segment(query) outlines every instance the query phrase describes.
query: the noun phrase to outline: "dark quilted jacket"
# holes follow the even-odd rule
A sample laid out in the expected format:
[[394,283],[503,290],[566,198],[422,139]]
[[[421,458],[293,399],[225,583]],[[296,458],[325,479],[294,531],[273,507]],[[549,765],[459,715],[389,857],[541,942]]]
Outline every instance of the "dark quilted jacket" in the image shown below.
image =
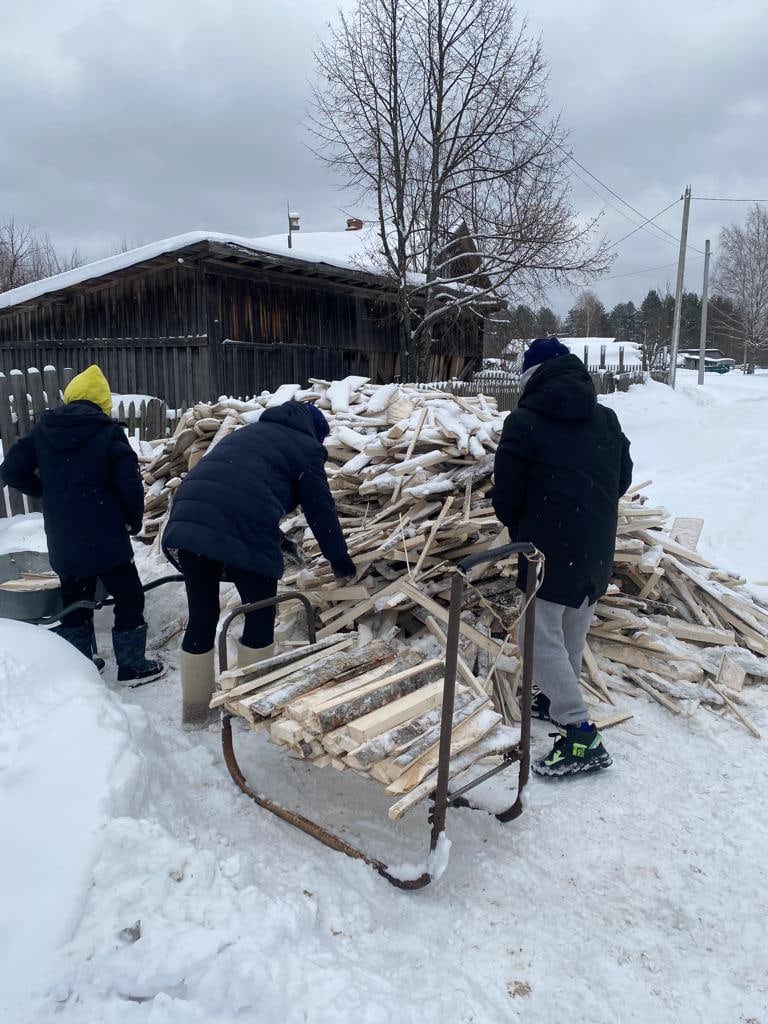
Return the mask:
[[283,572],[279,521],[300,504],[325,557],[335,566],[348,556],[325,471],[326,449],[317,439],[309,409],[300,403],[291,402],[265,411],[257,423],[239,429],[217,444],[191,471],[177,490],[162,544],[167,557],[175,563],[174,551],[187,550],[236,568],[279,580]]

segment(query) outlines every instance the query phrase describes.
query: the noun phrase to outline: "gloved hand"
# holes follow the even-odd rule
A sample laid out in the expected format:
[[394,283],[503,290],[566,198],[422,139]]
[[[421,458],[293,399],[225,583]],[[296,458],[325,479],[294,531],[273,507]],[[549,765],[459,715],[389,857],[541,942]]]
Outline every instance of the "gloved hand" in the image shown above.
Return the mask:
[[332,564],[333,573],[335,578],[340,579],[353,579],[357,574],[357,569],[352,559],[347,554],[344,558]]
[[305,561],[303,553],[299,546],[288,538],[283,534],[281,534],[281,550],[288,560],[298,566],[302,566]]

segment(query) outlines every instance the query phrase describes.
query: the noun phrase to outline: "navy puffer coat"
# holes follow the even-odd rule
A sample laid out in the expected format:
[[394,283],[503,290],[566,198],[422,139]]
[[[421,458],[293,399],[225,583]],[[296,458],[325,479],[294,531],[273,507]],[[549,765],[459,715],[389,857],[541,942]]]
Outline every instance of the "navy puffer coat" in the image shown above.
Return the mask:
[[82,400],[45,412],[31,433],[13,445],[0,469],[0,476],[5,484],[31,497],[41,498],[51,566],[62,577],[89,577],[132,560],[133,553],[128,530],[139,531],[142,522],[144,498],[137,457],[127,440],[123,429],[94,403]]
[[[511,540],[532,541],[546,556],[544,581],[538,596],[543,600],[571,607],[580,607],[586,598],[591,605],[606,591],[612,574],[619,500],[631,484],[632,468],[628,442],[612,409],[598,404],[592,379],[577,356],[567,354],[542,363],[523,390],[518,409],[507,416],[495,460],[495,482],[492,498],[497,517],[509,528]],[[520,558],[519,584],[524,589],[528,564]]]
[[349,558],[324,469],[327,452],[317,438],[310,408],[294,401],[265,411],[258,422],[235,431],[216,445],[190,472],[176,492],[162,544],[167,557],[176,564],[175,551],[186,550],[224,564],[277,580],[283,575],[280,520],[300,504],[322,552],[334,568],[343,567]]

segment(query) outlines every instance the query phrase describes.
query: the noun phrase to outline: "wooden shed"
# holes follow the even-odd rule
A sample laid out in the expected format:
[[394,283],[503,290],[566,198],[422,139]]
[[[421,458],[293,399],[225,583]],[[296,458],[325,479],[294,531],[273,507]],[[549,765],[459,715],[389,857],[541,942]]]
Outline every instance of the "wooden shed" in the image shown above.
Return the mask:
[[[314,255],[313,245],[323,252],[328,238],[340,235],[347,248],[361,243],[362,231],[302,235],[292,250],[269,239],[258,240],[198,232],[159,242],[0,295],[0,371],[44,365],[81,369],[93,362],[101,364],[115,392],[157,395],[173,405],[227,394],[245,397],[284,383],[303,383],[309,377],[337,378],[351,373],[369,376],[376,382],[389,382],[397,375],[399,342],[392,282],[352,257]],[[451,325],[433,347],[430,377],[437,380],[467,375],[481,364],[482,323],[469,313],[466,318]]]

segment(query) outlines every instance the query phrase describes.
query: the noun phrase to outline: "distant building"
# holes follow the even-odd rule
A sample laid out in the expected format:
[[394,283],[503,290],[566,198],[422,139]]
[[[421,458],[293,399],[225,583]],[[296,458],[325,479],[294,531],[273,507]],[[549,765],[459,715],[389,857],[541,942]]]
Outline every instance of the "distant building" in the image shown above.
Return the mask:
[[[369,251],[373,236],[356,217],[348,219],[346,231],[315,233],[300,232],[298,215],[293,214],[290,248],[287,235],[251,239],[207,232],[190,233],[139,248],[0,294],[0,371],[48,364],[80,370],[93,361],[101,365],[116,392],[155,394],[173,405],[225,395],[249,396],[285,383],[303,383],[310,377],[337,378],[353,373],[369,377],[376,383],[391,381],[399,372],[399,341],[394,282],[377,269]],[[483,323],[469,312],[436,329],[429,370],[431,380],[465,376],[482,365]],[[467,240],[459,237],[454,244],[464,254]]]

